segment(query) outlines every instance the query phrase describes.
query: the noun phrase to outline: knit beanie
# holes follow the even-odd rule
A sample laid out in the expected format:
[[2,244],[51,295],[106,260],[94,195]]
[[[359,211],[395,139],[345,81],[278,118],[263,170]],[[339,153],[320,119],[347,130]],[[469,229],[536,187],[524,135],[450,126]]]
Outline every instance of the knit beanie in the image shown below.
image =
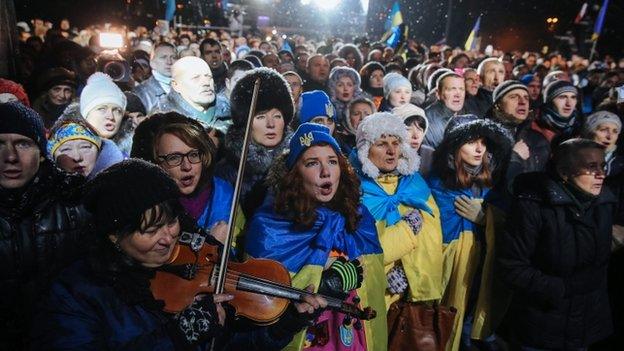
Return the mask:
[[384,97],[387,98],[389,97],[390,93],[394,91],[400,87],[407,87],[411,92],[412,86],[409,80],[402,75],[398,73],[394,72],[390,72],[384,76],[383,81],[383,85]]
[[341,150],[337,142],[330,134],[329,128],[323,125],[312,123],[302,123],[297,129],[290,140],[289,147],[289,152],[286,160],[286,164],[289,169],[293,167],[300,155],[305,152],[308,148],[321,143],[325,143],[331,146],[337,154],[341,154]]
[[437,88],[439,79],[443,76],[447,77],[447,74],[457,74],[452,71],[452,70],[445,68],[440,68],[433,72],[429,77],[427,84],[427,88],[428,92],[430,92]]
[[124,94],[126,98],[127,102],[126,109],[125,107],[126,112],[130,113],[139,112],[143,114],[143,115],[147,115],[147,112],[145,107],[143,103],[140,99],[136,94],[132,92],[126,91]]
[[16,101],[12,101],[4,104],[0,104],[0,134],[9,134],[9,133],[22,135],[31,139],[36,143],[40,150],[42,156],[46,156],[46,139],[43,121],[40,115],[34,110]]
[[178,188],[173,180],[168,176],[166,172],[156,165],[139,159],[128,159],[111,166],[97,175],[87,183],[84,203],[86,208],[93,216],[98,232],[107,235],[112,234],[137,220],[147,210],[167,200],[176,199],[180,196]]
[[394,136],[400,140],[400,149],[401,155],[398,163],[397,170],[401,175],[411,175],[419,169],[420,163],[420,158],[415,150],[409,144],[407,130],[401,118],[389,112],[378,112],[364,118],[358,127],[356,138],[356,143],[358,159],[362,165],[362,172],[375,180],[380,175],[380,170],[370,161],[369,156],[370,147],[383,135]]
[[113,81],[109,76],[101,72],[96,72],[89,77],[85,86],[80,96],[80,109],[81,115],[87,118],[88,114],[99,105],[109,103],[118,106],[122,109],[125,110],[127,102],[126,97],[118,86]]
[[514,80],[508,80],[501,83],[494,89],[492,97],[493,97],[493,103],[497,102],[501,99],[508,93],[516,89],[522,89],[528,93],[528,90],[525,84],[520,81]]
[[48,154],[53,158],[56,150],[65,142],[73,140],[85,140],[94,144],[99,150],[102,142],[100,137],[95,133],[81,125],[77,123],[67,123],[56,130],[54,134],[50,135],[47,145]]
[[0,79],[0,94],[4,93],[8,93],[13,95],[23,104],[30,107],[30,104],[28,96],[25,91],[23,87],[19,84],[13,81],[1,78]]
[[533,74],[526,74],[520,78],[520,80],[523,84],[527,86],[535,79],[535,75]]
[[392,113],[400,118],[406,124],[408,122],[412,123],[408,120],[416,116],[419,116],[425,120],[425,126],[424,135],[427,132],[429,123],[424,110],[417,106],[410,103],[409,103],[396,107],[392,108]]
[[572,83],[565,81],[561,80],[557,80],[552,82],[545,86],[543,94],[544,102],[545,104],[551,101],[559,95],[569,92],[576,94],[578,94],[578,90]]
[[42,74],[38,81],[38,88],[40,92],[46,91],[50,89],[55,86],[62,85],[70,86],[75,89],[77,85],[76,78],[74,73],[62,67],[56,67],[49,69]]
[[618,130],[622,130],[622,122],[618,116],[618,115],[608,111],[598,111],[593,113],[587,117],[583,126],[583,131],[585,135],[592,135],[596,130],[600,124],[611,123],[617,126]]
[[310,122],[314,117],[323,116],[336,120],[336,112],[334,107],[330,100],[329,96],[323,91],[319,90],[314,90],[301,94],[301,99],[299,117],[300,123]]
[[357,95],[361,90],[361,78],[358,72],[354,69],[350,67],[342,66],[338,66],[333,68],[330,72],[327,84],[329,90],[335,98],[336,88],[338,82],[342,77],[346,77],[350,78],[353,82],[354,86],[354,95]]

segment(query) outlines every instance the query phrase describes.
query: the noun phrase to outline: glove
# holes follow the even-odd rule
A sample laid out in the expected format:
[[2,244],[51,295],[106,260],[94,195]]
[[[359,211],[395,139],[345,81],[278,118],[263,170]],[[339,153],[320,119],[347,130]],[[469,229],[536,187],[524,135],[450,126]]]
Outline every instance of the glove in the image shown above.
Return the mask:
[[478,199],[470,198],[464,195],[461,195],[455,199],[454,203],[456,212],[462,217],[476,224],[484,224],[485,213],[483,211],[483,199]]
[[392,294],[402,294],[408,287],[408,283],[406,275],[404,270],[402,266],[394,266],[387,274],[388,291]]
[[418,234],[422,228],[423,223],[423,219],[421,214],[419,210],[418,209],[414,209],[402,217],[402,221],[403,220],[409,225],[412,230],[414,235]]
[[178,339],[183,341],[188,345],[193,345],[198,343],[215,337],[221,334],[223,328],[219,323],[219,318],[217,313],[216,306],[211,296],[205,298],[196,300],[189,306],[174,317],[173,329]]
[[343,299],[347,297],[347,293],[352,290],[360,287],[363,280],[363,269],[359,260],[346,261],[346,258],[340,257],[332,263],[330,267],[322,273],[319,289],[319,293]]

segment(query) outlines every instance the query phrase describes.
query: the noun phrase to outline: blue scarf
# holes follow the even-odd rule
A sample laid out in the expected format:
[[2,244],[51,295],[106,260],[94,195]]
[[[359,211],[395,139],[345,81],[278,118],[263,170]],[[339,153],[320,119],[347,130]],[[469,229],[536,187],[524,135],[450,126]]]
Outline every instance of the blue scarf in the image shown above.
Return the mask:
[[246,252],[254,258],[267,258],[279,261],[291,272],[296,273],[300,271],[303,266],[310,265],[324,266],[332,250],[338,250],[347,254],[349,258],[353,259],[366,254],[381,254],[382,250],[377,235],[374,219],[364,207],[360,206],[361,219],[355,232],[348,232],[345,227],[345,219],[340,213],[321,206],[316,209],[317,218],[312,227],[306,230],[296,230],[292,222],[283,216],[274,212],[272,199],[268,199],[263,206],[259,208],[253,217],[248,229],[246,239]]
[[233,187],[226,181],[217,177],[213,177],[212,186],[212,195],[210,201],[208,201],[200,217],[197,221],[197,224],[201,227],[209,231],[215,223],[221,221],[228,222],[233,198]]
[[[470,198],[475,198],[474,194],[470,188],[454,190],[446,188],[440,178],[434,176],[429,179],[429,186],[440,211],[440,216],[443,238],[443,243],[447,244],[454,240],[457,240],[463,232],[468,232],[476,234],[477,226],[472,222],[460,216],[455,209],[454,202],[457,197],[464,195]],[[489,192],[489,188],[482,188],[477,198],[485,198]]]
[[401,217],[399,210],[400,204],[421,210],[433,215],[432,209],[427,205],[427,201],[431,195],[431,191],[422,177],[417,173],[407,176],[399,176],[398,185],[394,194],[390,195],[375,181],[366,175],[361,178],[361,186],[363,194],[362,201],[377,221],[382,220],[386,220],[386,225],[390,226],[395,224],[400,221]]

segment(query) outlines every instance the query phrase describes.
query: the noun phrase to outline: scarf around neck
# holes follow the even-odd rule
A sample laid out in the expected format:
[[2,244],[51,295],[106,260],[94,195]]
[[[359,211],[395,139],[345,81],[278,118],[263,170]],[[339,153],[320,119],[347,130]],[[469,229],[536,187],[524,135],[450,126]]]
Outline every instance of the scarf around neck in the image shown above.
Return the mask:
[[167,77],[161,74],[155,70],[152,70],[152,74],[157,82],[158,82],[163,89],[166,93],[169,93],[171,89],[171,82],[172,78],[171,77]]
[[576,119],[577,112],[575,110],[572,115],[568,118],[561,117],[557,112],[550,107],[544,107],[542,117],[541,115],[542,120],[547,124],[547,126],[556,131],[564,133],[571,131],[575,123]]

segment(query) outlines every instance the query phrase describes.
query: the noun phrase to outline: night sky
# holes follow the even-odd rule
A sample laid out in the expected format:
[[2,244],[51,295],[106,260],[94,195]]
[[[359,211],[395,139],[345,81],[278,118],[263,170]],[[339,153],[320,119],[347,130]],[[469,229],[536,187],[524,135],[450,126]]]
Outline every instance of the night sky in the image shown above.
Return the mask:
[[[580,0],[558,0],[554,1],[526,0],[519,1],[505,0],[452,0],[453,6],[450,35],[446,42],[454,46],[463,44],[479,14],[483,14],[482,23],[482,48],[489,43],[507,50],[518,48],[539,51],[546,44],[552,49],[557,48],[560,42],[554,37],[564,35],[569,30],[575,38],[586,38],[591,35],[598,5],[602,4],[602,0],[590,0],[584,26],[573,25],[573,21],[584,2]],[[56,0],[52,7],[49,0],[15,0],[18,21],[36,15],[56,20],[65,15],[74,23],[82,26],[91,22],[124,21],[134,25],[141,23],[152,23],[165,8],[160,0]],[[363,20],[359,26],[354,20],[364,18],[363,12],[358,18],[359,0],[342,0],[343,4],[331,13],[315,13],[301,6],[298,0],[246,0],[242,2],[259,9],[249,11],[254,15],[262,11],[272,15],[276,24],[286,26],[300,25],[302,30],[317,31],[323,28],[345,33],[362,33],[364,29]],[[434,44],[444,38],[447,11],[449,0],[400,0],[404,20],[409,24],[411,38]],[[624,1],[611,0],[603,32],[598,45],[599,52],[624,57],[624,5]],[[371,0],[369,18],[375,18],[375,14],[390,8],[394,0]],[[558,17],[558,24],[549,30],[545,20],[549,17]],[[258,5],[273,1],[276,6]],[[143,15],[126,17],[128,12]],[[150,13],[154,13],[155,17],[145,17]],[[187,1],[178,0],[179,4]],[[96,19],[93,14],[99,14]]]

